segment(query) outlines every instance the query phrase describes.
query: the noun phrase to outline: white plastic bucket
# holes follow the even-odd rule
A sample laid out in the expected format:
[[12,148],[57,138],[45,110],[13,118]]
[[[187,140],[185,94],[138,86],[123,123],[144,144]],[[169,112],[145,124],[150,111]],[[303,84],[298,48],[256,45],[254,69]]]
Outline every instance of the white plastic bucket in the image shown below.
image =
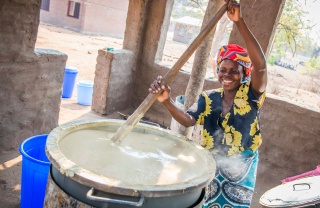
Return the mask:
[[78,104],[83,105],[90,106],[92,103],[93,85],[95,84],[91,81],[87,81],[86,80],[82,81],[79,81],[77,84],[77,98]]

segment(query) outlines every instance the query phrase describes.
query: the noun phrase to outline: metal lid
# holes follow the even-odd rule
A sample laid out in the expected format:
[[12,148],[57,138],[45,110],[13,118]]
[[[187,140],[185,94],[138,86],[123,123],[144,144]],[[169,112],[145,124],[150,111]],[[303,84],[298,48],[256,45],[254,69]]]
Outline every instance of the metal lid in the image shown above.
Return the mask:
[[[215,175],[216,165],[211,153],[199,145],[190,140],[186,137],[165,129],[140,123],[135,126],[132,132],[136,132],[156,135],[164,137],[180,146],[186,146],[191,153],[197,155],[199,163],[202,163],[203,167],[197,173],[198,175],[187,181],[172,184],[162,185],[134,184],[127,183],[98,173],[93,172],[79,165],[67,157],[60,148],[59,143],[68,135],[82,130],[102,128],[108,131],[115,131],[123,124],[124,120],[110,119],[89,119],[87,120],[80,120],[64,124],[51,131],[48,137],[46,145],[46,153],[53,166],[55,166],[61,173],[75,181],[105,192],[130,196],[138,196],[142,194],[146,197],[163,197],[177,195],[192,192],[208,185]],[[80,147],[79,149],[80,153],[86,147]]]
[[312,177],[303,178],[283,184],[271,189],[261,196],[260,200],[260,204],[266,207],[289,207],[307,205],[313,202],[320,202],[320,176],[310,176]]

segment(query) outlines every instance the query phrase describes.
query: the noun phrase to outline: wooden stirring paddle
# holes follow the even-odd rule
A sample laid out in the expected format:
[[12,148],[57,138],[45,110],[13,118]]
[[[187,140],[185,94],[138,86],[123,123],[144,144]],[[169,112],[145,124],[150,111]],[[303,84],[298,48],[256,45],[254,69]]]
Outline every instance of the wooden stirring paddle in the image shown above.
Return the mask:
[[[164,85],[168,85],[186,62],[207,36],[215,26],[220,19],[227,10],[227,4],[224,4],[213,17],[203,30],[199,34],[190,45],[170,70],[163,76],[162,83]],[[134,112],[119,128],[114,135],[111,140],[116,144],[120,144],[125,136],[129,133],[155,101],[160,94],[161,94],[162,90],[156,94],[150,93],[146,98]]]

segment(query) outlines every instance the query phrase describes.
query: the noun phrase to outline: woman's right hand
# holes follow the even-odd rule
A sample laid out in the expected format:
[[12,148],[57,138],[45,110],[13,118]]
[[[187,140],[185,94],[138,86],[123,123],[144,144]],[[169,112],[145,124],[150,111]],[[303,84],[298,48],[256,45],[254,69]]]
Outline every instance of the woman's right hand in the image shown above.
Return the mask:
[[235,0],[229,0],[225,2],[228,4],[227,13],[229,19],[234,22],[238,22],[242,16],[241,14],[240,3],[239,3]]
[[155,79],[151,85],[150,84],[149,92],[153,94],[155,94],[161,91],[162,90],[161,94],[157,97],[157,100],[162,103],[170,100],[170,94],[171,90],[169,86],[163,85],[162,84],[162,76],[158,76],[156,80]]

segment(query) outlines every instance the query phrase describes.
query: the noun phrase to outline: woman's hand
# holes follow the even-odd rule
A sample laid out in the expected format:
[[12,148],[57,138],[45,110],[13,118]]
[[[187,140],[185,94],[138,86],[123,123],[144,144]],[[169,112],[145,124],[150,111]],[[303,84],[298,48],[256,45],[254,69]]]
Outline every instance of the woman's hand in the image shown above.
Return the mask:
[[227,0],[226,3],[228,4],[227,13],[229,19],[234,22],[238,22],[242,16],[241,15],[240,3],[239,3],[235,0]]
[[259,43],[246,24],[246,23],[242,17],[241,12],[240,4],[233,0],[225,0],[228,5],[227,14],[230,20],[232,20],[237,26],[241,35],[242,35],[244,41],[250,58],[253,66],[253,69],[251,74],[251,78],[250,87],[252,91],[256,98],[258,98],[266,91],[267,79],[267,68],[266,59],[263,51]]
[[150,85],[149,92],[155,94],[162,90],[163,90],[161,94],[157,97],[157,100],[162,103],[170,100],[170,94],[171,90],[169,86],[161,85],[162,81],[162,76],[158,76],[156,80]]
[[162,84],[162,76],[158,76],[156,80],[150,85],[149,92],[154,94],[158,93],[162,91],[160,95],[156,99],[163,104],[167,109],[175,120],[179,122],[182,126],[189,127],[195,124],[196,122],[194,118],[180,109],[180,108],[175,105],[173,100],[171,99],[170,94],[171,90],[170,87]]

